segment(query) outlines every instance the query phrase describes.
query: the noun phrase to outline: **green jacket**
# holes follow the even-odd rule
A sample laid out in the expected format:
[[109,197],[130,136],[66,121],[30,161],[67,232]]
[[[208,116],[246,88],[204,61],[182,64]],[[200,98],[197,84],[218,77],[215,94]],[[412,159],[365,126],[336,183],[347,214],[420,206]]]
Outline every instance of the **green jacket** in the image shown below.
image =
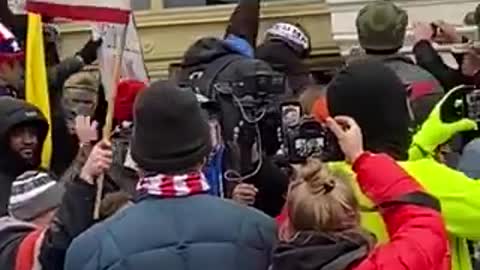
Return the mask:
[[[459,172],[437,162],[429,157],[415,161],[399,162],[399,164],[423,186],[427,191],[440,200],[442,208],[442,213],[449,233],[450,249],[452,257],[452,270],[472,270],[470,255],[467,245],[467,240],[480,240],[480,183],[471,179]],[[361,206],[362,225],[367,229],[376,235],[380,243],[388,241],[388,236],[382,219],[378,212],[372,211],[374,205],[365,195],[361,193],[356,181],[351,181],[354,187]],[[332,164],[333,168],[352,173],[348,166],[343,163]]]

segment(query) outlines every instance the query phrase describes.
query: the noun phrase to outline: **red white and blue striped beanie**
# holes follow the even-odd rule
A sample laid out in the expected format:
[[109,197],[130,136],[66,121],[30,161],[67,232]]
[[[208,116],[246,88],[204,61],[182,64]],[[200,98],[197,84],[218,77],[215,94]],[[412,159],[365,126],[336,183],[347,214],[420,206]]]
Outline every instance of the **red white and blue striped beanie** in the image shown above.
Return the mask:
[[0,23],[0,61],[10,60],[14,60],[18,59],[19,60],[23,59],[24,55],[24,54],[20,46],[15,37],[10,30]]

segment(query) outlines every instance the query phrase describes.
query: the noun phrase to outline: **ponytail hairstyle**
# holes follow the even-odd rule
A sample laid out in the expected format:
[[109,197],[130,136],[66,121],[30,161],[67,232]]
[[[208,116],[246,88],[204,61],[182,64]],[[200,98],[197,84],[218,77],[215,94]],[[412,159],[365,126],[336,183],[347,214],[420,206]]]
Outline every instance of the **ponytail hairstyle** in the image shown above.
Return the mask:
[[311,231],[341,237],[347,237],[352,239],[361,239],[367,242],[371,248],[375,242],[371,235],[363,230],[360,225],[360,219],[359,204],[352,187],[348,181],[348,176],[337,171],[332,171],[324,164],[320,160],[314,159],[309,159],[307,164],[300,168],[297,173],[296,180],[291,184],[287,200],[287,206],[289,210],[289,221],[281,230],[280,238],[285,241],[294,238],[297,233],[303,231]]

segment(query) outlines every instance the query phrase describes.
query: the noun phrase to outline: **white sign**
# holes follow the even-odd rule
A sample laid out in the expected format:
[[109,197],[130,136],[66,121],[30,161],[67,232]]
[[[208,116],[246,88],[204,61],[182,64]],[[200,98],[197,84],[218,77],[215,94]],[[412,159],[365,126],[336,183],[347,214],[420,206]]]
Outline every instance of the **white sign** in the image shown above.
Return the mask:
[[[122,37],[124,33],[124,26],[116,24],[97,24],[93,26],[93,39],[102,38],[103,42],[98,54],[99,63],[102,77],[102,82],[104,86],[107,99],[112,91],[112,89],[114,64],[118,53],[118,49],[121,45]],[[131,17],[130,22],[127,27],[125,50],[123,54],[121,72],[121,79],[132,79],[141,81],[148,84],[149,79],[148,76],[144,61],[142,48],[140,39],[137,32],[133,16],[132,14]]]

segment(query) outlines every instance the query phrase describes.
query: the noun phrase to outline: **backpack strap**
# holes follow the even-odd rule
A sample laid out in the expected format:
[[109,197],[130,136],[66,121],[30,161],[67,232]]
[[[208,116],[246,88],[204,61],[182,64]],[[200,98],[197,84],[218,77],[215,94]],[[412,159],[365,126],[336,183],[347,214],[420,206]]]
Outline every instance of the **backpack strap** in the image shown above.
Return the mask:
[[399,205],[404,204],[410,204],[428,208],[432,209],[436,211],[441,212],[441,205],[439,200],[431,195],[424,192],[412,192],[399,197],[399,198],[388,201],[383,203],[378,206],[381,208],[385,208]]
[[360,210],[363,212],[377,212],[381,208],[387,208],[395,206],[409,204],[432,209],[438,212],[441,212],[441,205],[439,200],[431,195],[424,192],[414,192],[403,195],[398,198],[385,202],[375,207],[367,207],[360,204]]

